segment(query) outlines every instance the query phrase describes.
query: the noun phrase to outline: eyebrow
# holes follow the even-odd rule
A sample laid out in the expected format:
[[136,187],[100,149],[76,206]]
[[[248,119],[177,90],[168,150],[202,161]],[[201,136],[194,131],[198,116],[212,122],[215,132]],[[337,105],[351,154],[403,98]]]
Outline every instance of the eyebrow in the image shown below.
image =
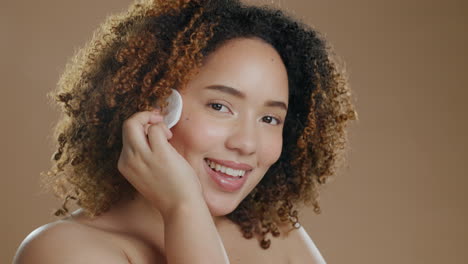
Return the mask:
[[[243,99],[245,99],[246,95],[242,92],[234,88],[228,86],[220,85],[211,85],[206,87],[205,88],[205,89],[214,90],[229,94],[236,97]],[[278,107],[286,111],[287,111],[287,106],[284,102],[280,101],[269,100],[265,102],[264,106],[269,107]]]

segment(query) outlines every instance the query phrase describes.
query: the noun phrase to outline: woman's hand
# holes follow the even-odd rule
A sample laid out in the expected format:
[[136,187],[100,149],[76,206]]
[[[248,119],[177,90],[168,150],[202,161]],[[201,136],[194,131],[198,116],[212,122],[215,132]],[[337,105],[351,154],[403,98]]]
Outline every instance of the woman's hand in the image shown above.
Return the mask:
[[123,175],[136,189],[140,193],[164,214],[168,213],[173,209],[185,203],[192,202],[196,199],[200,199],[204,202],[201,185],[195,171],[191,166],[172,146],[168,141],[172,137],[172,133],[167,127],[163,121],[163,117],[157,109],[152,111],[139,112],[133,115],[123,123],[123,147],[118,162],[118,169]]

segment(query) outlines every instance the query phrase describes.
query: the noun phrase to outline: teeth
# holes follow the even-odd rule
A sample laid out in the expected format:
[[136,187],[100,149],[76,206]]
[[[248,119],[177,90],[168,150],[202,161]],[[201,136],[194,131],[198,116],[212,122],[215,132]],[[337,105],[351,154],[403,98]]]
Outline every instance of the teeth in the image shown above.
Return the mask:
[[229,175],[235,177],[240,177],[244,176],[246,171],[242,170],[237,170],[223,166],[214,162],[210,160],[206,160],[206,161],[209,166],[210,167],[217,171],[221,171],[221,172]]

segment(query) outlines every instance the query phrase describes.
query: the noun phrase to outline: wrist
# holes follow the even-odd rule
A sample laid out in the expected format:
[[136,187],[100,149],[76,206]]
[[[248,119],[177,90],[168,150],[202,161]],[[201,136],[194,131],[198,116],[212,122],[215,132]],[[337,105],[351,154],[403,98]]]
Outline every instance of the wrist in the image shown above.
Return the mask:
[[191,199],[190,201],[180,202],[161,210],[161,214],[165,222],[171,222],[174,218],[183,217],[189,217],[195,214],[200,214],[204,212],[210,213],[206,203],[203,197],[195,199]]

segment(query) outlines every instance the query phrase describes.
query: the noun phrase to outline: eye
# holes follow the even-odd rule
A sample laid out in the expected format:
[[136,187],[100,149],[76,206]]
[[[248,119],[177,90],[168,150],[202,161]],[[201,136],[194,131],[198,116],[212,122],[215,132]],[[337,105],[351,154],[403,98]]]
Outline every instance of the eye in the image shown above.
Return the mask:
[[[280,119],[272,116],[264,116],[262,119],[262,121],[267,122],[265,123],[271,124],[275,126],[279,125],[283,122]],[[227,113],[228,111],[229,113],[229,108],[223,104],[214,102],[215,103],[208,103],[207,106],[209,106],[213,109],[219,112],[223,112],[224,111],[220,111],[223,107],[227,109],[228,109]],[[275,122],[277,123],[274,123]]]
[[[228,108],[224,105],[219,103],[208,103],[208,106],[211,106],[211,108],[217,111],[219,111],[223,107]],[[220,112],[222,112],[221,110]]]
[[267,123],[271,124],[272,119],[274,121],[276,121],[276,124],[273,125],[277,125],[281,124],[281,121],[279,119],[272,116],[266,116],[262,118],[262,120],[267,122]]

